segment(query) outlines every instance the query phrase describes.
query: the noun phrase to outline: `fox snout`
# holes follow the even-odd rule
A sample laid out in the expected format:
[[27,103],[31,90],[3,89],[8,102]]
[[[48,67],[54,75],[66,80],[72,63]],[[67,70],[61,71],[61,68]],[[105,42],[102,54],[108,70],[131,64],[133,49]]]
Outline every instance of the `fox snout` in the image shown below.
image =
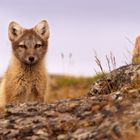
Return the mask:
[[35,58],[32,56],[30,56],[29,59],[30,62],[34,62]]
[[37,57],[32,55],[33,56],[27,56],[25,59],[25,63],[31,65],[37,63],[38,60]]

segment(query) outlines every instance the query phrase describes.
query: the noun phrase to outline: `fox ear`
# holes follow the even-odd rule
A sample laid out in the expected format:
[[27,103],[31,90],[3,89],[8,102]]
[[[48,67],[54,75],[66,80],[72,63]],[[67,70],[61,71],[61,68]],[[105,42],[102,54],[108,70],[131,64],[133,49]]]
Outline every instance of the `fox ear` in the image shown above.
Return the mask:
[[43,20],[37,24],[34,28],[35,32],[43,39],[48,39],[50,34],[49,30],[49,26],[47,21],[45,20]]
[[8,33],[9,37],[9,38],[11,41],[15,41],[20,37],[22,37],[20,36],[24,34],[23,33],[24,29],[17,23],[15,22],[11,22],[9,25]]

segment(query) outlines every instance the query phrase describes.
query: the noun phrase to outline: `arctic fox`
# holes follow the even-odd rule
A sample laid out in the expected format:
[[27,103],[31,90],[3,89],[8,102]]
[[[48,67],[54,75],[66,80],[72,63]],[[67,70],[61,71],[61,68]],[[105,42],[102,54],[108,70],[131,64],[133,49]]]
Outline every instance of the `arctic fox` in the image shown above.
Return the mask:
[[50,35],[48,22],[45,20],[40,21],[35,27],[30,29],[26,29],[22,27],[17,23],[12,21],[9,25],[8,33],[12,46],[12,56],[11,61],[7,70],[5,74],[2,79],[0,86],[0,107],[2,107],[6,105],[6,104],[19,103],[24,103],[34,101],[40,102],[44,102],[47,92],[47,73],[44,62],[46,53],[47,53],[48,47],[48,43],[49,35]]

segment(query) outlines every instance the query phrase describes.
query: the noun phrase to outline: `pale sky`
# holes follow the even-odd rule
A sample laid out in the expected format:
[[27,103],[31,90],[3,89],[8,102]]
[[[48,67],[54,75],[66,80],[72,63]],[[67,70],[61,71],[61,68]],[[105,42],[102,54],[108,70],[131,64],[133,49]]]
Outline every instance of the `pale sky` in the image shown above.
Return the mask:
[[[30,28],[36,25],[40,20],[45,19],[49,22],[51,34],[50,38],[48,55],[47,64],[48,71],[51,73],[63,73],[73,75],[93,76],[95,73],[94,69],[99,72],[99,69],[95,62],[94,51],[96,51],[98,56],[101,60],[103,66],[106,71],[107,69],[106,55],[109,55],[110,51],[113,53],[116,58],[117,67],[124,65],[126,60],[128,63],[131,59],[131,55],[128,51],[132,52],[133,46],[125,37],[127,37],[133,42],[135,42],[135,38],[140,34],[140,0],[75,0],[0,0],[0,66],[0,76],[5,72],[10,60],[11,54],[11,48],[10,43],[8,39],[7,31],[9,23],[14,20],[24,27]],[[64,55],[64,59],[62,60],[61,56],[62,52]],[[72,53],[71,59],[69,59],[69,55]]]

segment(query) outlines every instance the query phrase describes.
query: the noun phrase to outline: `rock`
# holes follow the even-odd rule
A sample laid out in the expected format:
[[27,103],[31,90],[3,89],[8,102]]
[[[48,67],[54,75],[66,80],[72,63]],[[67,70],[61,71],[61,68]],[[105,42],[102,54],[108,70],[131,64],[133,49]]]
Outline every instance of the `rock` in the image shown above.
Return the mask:
[[0,114],[0,139],[4,140],[8,139],[13,140],[31,140],[29,139],[36,140],[134,140],[136,134],[137,140],[139,139],[140,125],[140,94],[139,90],[140,88],[139,75],[140,65],[128,65],[113,71],[107,75],[107,79],[100,79],[97,83],[93,84],[90,91],[86,96],[76,99],[72,99],[62,100],[52,104],[33,103],[14,105],[7,105],[4,112]]
[[128,88],[134,84],[136,83],[139,85],[137,85],[139,88],[140,78],[140,64],[132,64],[124,66],[123,66],[109,73],[104,76],[103,77],[103,78],[96,83],[93,84],[89,92],[89,94],[93,95],[100,94],[110,94],[110,93],[118,91],[118,92],[127,90],[127,88]]

